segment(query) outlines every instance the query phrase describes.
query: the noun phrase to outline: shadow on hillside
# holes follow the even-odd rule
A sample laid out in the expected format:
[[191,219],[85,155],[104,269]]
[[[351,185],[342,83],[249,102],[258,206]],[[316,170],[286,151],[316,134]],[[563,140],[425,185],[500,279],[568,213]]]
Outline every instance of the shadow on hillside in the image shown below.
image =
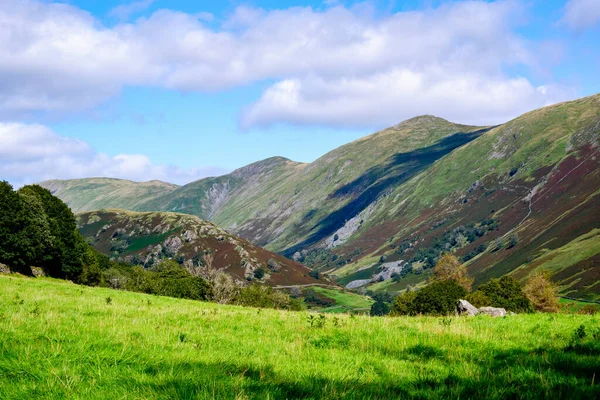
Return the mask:
[[[283,255],[290,256],[297,251],[308,247],[329,236],[344,225],[346,221],[357,215],[388,190],[407,181],[430,166],[436,161],[455,149],[468,143],[482,135],[492,128],[486,128],[469,133],[456,133],[446,137],[432,145],[409,152],[399,153],[392,156],[383,164],[372,167],[355,180],[344,185],[329,195],[328,201],[341,202],[350,199],[348,203],[319,221],[309,230],[313,232],[308,239],[284,251]],[[307,222],[312,215],[306,214],[302,220]]]
[[[501,351],[489,348],[479,354],[462,358],[461,364],[471,359],[470,368],[456,367],[453,371],[466,371],[464,376],[459,376],[456,372],[446,373],[445,368],[453,369],[452,362],[443,359],[432,365],[430,356],[437,357],[438,353],[427,346],[420,348],[416,346],[401,359],[412,360],[406,366],[406,374],[399,376],[392,375],[382,362],[360,366],[351,373],[366,376],[359,382],[354,379],[334,380],[321,377],[317,365],[310,376],[289,376],[280,374],[270,365],[256,366],[243,363],[199,363],[161,364],[147,366],[138,380],[128,378],[124,384],[143,387],[145,391],[149,390],[158,397],[189,399],[194,398],[229,398],[233,397],[297,399],[341,398],[360,399],[418,398],[422,399],[441,398],[530,399],[545,398],[561,399],[596,398],[600,395],[600,386],[597,382],[592,386],[593,374],[600,376],[600,352],[598,347],[590,345],[564,349],[538,349],[531,351],[516,349]],[[427,353],[422,357],[413,359],[414,354]],[[387,357],[390,362],[398,361],[393,357]],[[346,368],[357,368],[354,364]]]

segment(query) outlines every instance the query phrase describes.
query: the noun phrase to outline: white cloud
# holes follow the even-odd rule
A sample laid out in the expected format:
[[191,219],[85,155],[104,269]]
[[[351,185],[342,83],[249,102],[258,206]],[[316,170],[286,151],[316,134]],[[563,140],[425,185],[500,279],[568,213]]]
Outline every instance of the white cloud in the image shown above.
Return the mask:
[[120,154],[113,157],[97,152],[86,142],[58,135],[50,129],[42,125],[14,123],[0,123],[0,179],[7,180],[17,186],[49,179],[65,179],[102,176],[144,181],[155,179],[176,183],[186,183],[202,177],[223,174],[225,170],[213,167],[184,169],[169,165],[154,165],[147,156],[139,154]]
[[[510,116],[564,97],[561,90],[541,91],[526,79],[507,75],[504,71],[506,66],[517,66],[536,70],[542,68],[531,45],[514,33],[513,21],[521,19],[523,12],[518,2],[461,2],[416,12],[405,12],[376,17],[369,7],[348,8],[335,6],[320,10],[304,7],[268,11],[241,6],[215,29],[204,24],[205,17],[166,10],[158,10],[148,17],[106,28],[86,12],[68,5],[13,0],[4,2],[0,10],[0,118],[16,118],[40,112],[72,111],[92,107],[118,93],[126,85],[156,86],[185,91],[213,91],[269,80],[277,81],[240,118],[245,127],[279,122],[312,123],[336,125],[381,125],[383,120],[396,122],[406,114],[402,110],[443,115],[461,122],[461,112],[474,104],[473,98],[484,100],[475,104],[483,119]],[[339,115],[343,106],[358,113],[344,119]]]
[[121,21],[126,21],[132,16],[141,12],[145,10],[153,4],[156,0],[142,0],[134,2],[120,5],[115,7],[109,11],[109,15],[118,19]]
[[569,0],[565,7],[565,13],[561,21],[574,30],[581,31],[594,26],[600,21],[600,0]]
[[453,73],[440,68],[430,68],[419,71],[395,68],[388,71],[361,78],[345,78],[326,80],[316,77],[281,81],[268,88],[259,101],[244,111],[241,121],[242,127],[263,126],[284,121],[300,124],[328,124],[348,127],[371,126],[375,120],[377,126],[388,126],[417,115],[429,113],[454,121],[477,125],[487,125],[506,122],[513,117],[536,107],[541,107],[574,96],[572,92],[556,86],[534,86],[526,79],[520,77],[509,79],[463,73]]

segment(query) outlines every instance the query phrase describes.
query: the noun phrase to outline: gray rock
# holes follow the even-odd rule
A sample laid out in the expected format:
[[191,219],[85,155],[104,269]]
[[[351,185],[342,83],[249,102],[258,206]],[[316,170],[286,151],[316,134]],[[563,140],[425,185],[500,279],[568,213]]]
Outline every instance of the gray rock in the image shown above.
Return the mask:
[[349,282],[346,286],[346,288],[351,289],[353,289],[358,288],[367,284],[371,282],[371,279],[364,279],[362,280],[356,280]]
[[467,301],[462,299],[458,301],[456,308],[456,314],[459,315],[475,316],[475,315],[479,314],[479,310],[474,306]]
[[480,314],[485,314],[494,317],[505,316],[507,311],[503,308],[487,307],[482,307],[478,310]]

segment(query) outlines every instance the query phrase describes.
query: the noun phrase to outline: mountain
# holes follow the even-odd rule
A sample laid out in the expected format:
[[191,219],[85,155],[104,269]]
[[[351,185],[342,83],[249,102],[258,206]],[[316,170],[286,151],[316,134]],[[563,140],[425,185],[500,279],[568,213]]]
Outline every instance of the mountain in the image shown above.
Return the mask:
[[82,235],[99,251],[116,260],[149,267],[163,259],[172,258],[189,269],[210,267],[223,270],[238,280],[251,281],[273,285],[297,285],[317,283],[330,284],[325,277],[317,280],[309,275],[310,269],[294,261],[256,246],[245,240],[232,235],[213,224],[202,220],[196,216],[165,212],[137,212],[114,209],[106,209],[98,211],[88,212],[78,214],[78,227]]
[[153,198],[170,193],[177,189],[177,185],[154,180],[147,182],[135,182],[126,180],[107,178],[87,178],[63,181],[59,180],[44,181],[41,185],[66,202],[74,212],[88,211],[106,208],[113,208],[136,209],[139,205],[148,201]]
[[[425,280],[435,259],[444,251],[453,251],[465,261],[477,284],[508,273],[522,279],[535,269],[549,269],[566,294],[595,298],[600,292],[600,214],[598,208],[600,184],[598,151],[600,132],[600,95],[538,109],[499,126],[480,127],[460,125],[432,116],[419,116],[336,149],[307,165],[278,157],[260,161],[220,177],[203,179],[138,201],[131,208],[138,210],[174,211],[197,215],[270,250],[279,252],[334,276],[340,283],[380,290],[397,291]],[[88,190],[61,191],[55,193],[69,204],[77,203],[78,196],[88,196]],[[76,184],[71,181],[55,182],[57,188]],[[121,201],[125,204],[135,200],[124,197]]]

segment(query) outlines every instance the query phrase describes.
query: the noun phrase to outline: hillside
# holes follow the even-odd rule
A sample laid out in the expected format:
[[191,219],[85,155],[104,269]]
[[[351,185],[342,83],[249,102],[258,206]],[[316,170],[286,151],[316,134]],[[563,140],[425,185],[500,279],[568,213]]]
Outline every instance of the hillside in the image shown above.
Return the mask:
[[65,201],[74,212],[88,211],[106,208],[120,208],[133,210],[154,198],[171,192],[177,189],[177,185],[159,181],[139,182],[108,178],[87,178],[64,181],[52,180],[43,182],[39,184],[52,192],[51,193]]
[[[566,294],[584,297],[597,297],[600,293],[600,249],[598,233],[600,226],[600,173],[598,151],[600,140],[600,95],[591,97],[534,111],[489,131],[479,138],[449,154],[418,177],[396,188],[380,201],[363,228],[363,232],[336,250],[342,260],[350,258],[357,249],[372,256],[354,265],[343,266],[335,272],[349,281],[353,273],[358,280],[365,276],[364,269],[356,273],[363,266],[370,266],[372,272],[376,272],[379,258],[383,255],[387,262],[411,261],[417,270],[442,251],[454,251],[467,262],[469,270],[476,278],[476,284],[509,273],[521,279],[537,268],[549,269]],[[389,282],[377,285],[378,289],[399,290],[407,284]]]
[[[265,283],[272,285],[300,285],[318,283],[329,284],[325,278],[318,280],[308,275],[310,271],[307,267],[279,255],[258,247],[245,240],[232,235],[214,225],[195,216],[164,212],[136,212],[112,209],[77,214],[79,232],[99,251],[118,261],[143,265],[148,268],[164,259],[169,258],[176,260],[188,269],[205,268],[222,269],[238,280]],[[211,258],[205,258],[206,253]]]
[[433,399],[466,398],[504,399],[508,398],[535,399],[542,397],[555,399],[598,398],[600,394],[597,378],[600,372],[599,316],[528,314],[503,318],[477,317],[470,318],[418,317],[378,318],[343,315],[320,317],[316,314],[229,306],[75,285],[67,282],[42,278],[34,279],[0,274],[0,355],[0,399],[42,398],[50,399],[165,398],[246,398],[250,399],[283,398],[359,399],[366,398],[422,398]]
[[[255,163],[220,177],[204,179],[138,202],[133,208],[140,210],[174,211],[198,215],[257,244],[286,255],[336,277],[341,283],[381,290],[397,291],[424,281],[432,265],[441,252],[453,251],[466,262],[477,283],[509,273],[520,279],[537,269],[550,269],[564,293],[584,297],[600,296],[599,196],[600,185],[598,149],[600,138],[600,94],[589,97],[536,110],[499,126],[479,127],[459,125],[431,116],[417,117],[338,148],[309,164],[299,164],[283,158],[274,158]],[[61,194],[68,203],[82,194],[73,191]],[[56,185],[71,185],[67,181]]]

